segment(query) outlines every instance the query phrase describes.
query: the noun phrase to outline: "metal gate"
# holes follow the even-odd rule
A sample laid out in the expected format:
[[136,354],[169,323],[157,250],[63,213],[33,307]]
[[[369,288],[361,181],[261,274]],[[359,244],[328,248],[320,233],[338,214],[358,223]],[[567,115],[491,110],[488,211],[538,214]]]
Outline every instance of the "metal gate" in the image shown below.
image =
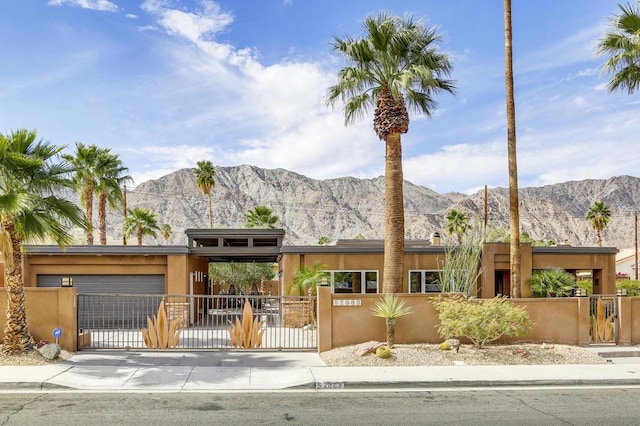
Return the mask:
[[228,295],[222,296],[95,294],[78,294],[78,309],[79,349],[147,349],[141,329],[148,327],[148,320],[157,315],[162,301],[167,321],[167,331],[173,323],[180,332],[176,349],[235,349],[231,344],[230,329],[237,319],[242,322],[243,306],[248,302],[252,308],[254,321],[258,323],[262,337],[259,349],[274,350],[315,350],[317,346],[317,312],[315,296],[262,296]]
[[618,333],[618,303],[616,295],[592,295],[590,298],[590,344],[598,344],[609,343],[613,344],[617,343]]

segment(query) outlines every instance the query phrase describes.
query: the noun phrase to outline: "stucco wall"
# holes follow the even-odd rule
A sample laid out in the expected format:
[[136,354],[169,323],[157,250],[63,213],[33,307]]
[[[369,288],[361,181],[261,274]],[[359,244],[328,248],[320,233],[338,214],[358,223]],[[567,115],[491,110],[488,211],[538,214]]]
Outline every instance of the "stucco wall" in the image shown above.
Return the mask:
[[[63,332],[62,336],[59,340],[60,345],[67,350],[73,351],[77,350],[77,313],[76,292],[75,288],[25,288],[26,298],[26,312],[30,332],[36,341],[43,340],[50,342],[55,342],[52,332],[55,327],[60,327]],[[0,305],[4,314],[0,316],[0,338],[4,338],[4,328],[6,324],[6,315],[4,315],[7,306],[6,291],[0,291]]]
[[[319,291],[318,306],[319,336],[318,347],[320,352],[328,350],[332,348],[360,343],[371,340],[384,341],[386,337],[385,319],[371,316],[370,309],[379,299],[380,295],[356,294],[358,295],[331,294],[329,287],[321,287]],[[527,310],[534,325],[530,333],[523,337],[503,340],[507,342],[521,341],[534,342],[551,342],[575,345],[587,345],[589,341],[589,298],[558,298],[556,299],[522,299],[512,300],[517,306],[522,306]],[[437,333],[438,320],[436,311],[430,301],[434,297],[421,294],[405,294],[401,296],[413,310],[412,314],[399,318],[396,325],[396,343],[438,343],[443,341]],[[351,303],[359,300],[360,306],[333,306],[336,300],[347,300]]]

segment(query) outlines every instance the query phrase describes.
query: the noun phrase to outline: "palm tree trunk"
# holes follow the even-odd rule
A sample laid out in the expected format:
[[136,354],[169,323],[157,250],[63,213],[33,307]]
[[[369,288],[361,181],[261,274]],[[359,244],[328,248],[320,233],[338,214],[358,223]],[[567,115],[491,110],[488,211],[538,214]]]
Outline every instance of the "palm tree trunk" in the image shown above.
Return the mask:
[[401,136],[397,131],[388,134],[385,140],[386,146],[385,177],[385,215],[383,289],[384,293],[402,293],[404,268],[404,227],[403,182]]
[[391,349],[392,349],[394,344],[395,338],[395,328],[397,319],[395,318],[386,318],[386,334],[387,346]]
[[508,152],[509,186],[510,224],[510,259],[511,281],[511,298],[521,298],[521,265],[520,242],[519,211],[516,142],[515,99],[514,94],[512,56],[512,31],[511,0],[504,0],[505,46],[505,74]]
[[99,198],[99,205],[98,203],[99,211],[98,210],[99,217],[99,221],[100,243],[102,245],[107,245],[106,228],[106,212],[107,198],[107,194],[100,193]]
[[9,354],[16,354],[25,352],[33,347],[33,339],[29,332],[26,311],[25,295],[23,278],[21,244],[15,233],[15,229],[14,224],[10,221],[3,221],[2,226],[9,234],[11,238],[13,251],[11,264],[5,266],[5,281],[7,289],[7,301],[6,322],[3,343],[5,352]]
[[86,241],[87,245],[93,245],[94,240],[93,233],[93,186],[91,182],[86,182],[83,197],[84,195],[85,211],[88,226],[86,232]]
[[602,247],[602,242],[601,233],[599,229],[595,232],[597,232],[597,236],[598,242],[599,247]]
[[138,227],[137,232],[137,241],[139,246],[143,245],[142,244],[143,238],[142,228],[140,227]]
[[213,220],[212,201],[212,197],[210,192],[208,195],[209,202],[209,206],[210,224],[210,228],[213,229]]

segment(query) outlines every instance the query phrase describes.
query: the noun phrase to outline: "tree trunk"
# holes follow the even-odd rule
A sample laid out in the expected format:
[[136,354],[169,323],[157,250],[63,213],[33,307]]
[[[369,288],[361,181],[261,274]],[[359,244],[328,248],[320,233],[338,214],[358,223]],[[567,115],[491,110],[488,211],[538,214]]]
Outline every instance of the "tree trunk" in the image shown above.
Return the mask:
[[93,233],[93,186],[92,182],[88,181],[85,184],[84,195],[83,193],[85,208],[85,213],[87,221],[88,226],[85,233],[86,237],[86,241],[87,245],[93,245],[94,240]]
[[383,293],[402,293],[403,285],[404,263],[404,216],[403,193],[403,182],[401,136],[398,132],[388,133],[386,140],[385,183],[385,215],[384,246]]
[[212,197],[210,191],[208,195],[209,202],[209,206],[210,224],[210,228],[213,229],[213,220],[212,201]]
[[386,335],[387,342],[387,346],[391,349],[393,348],[395,337],[395,328],[397,319],[395,318],[386,318],[386,325],[387,337]]
[[599,247],[602,247],[602,243],[601,232],[598,228],[597,231],[596,229],[598,242]]
[[511,298],[521,298],[521,265],[520,242],[519,211],[516,142],[515,100],[513,80],[512,51],[512,33],[511,0],[504,0],[505,46],[505,74],[508,152],[509,186],[510,224],[510,259],[511,281]]
[[99,205],[98,203],[99,211],[98,210],[99,217],[99,221],[100,243],[102,245],[107,245],[106,226],[106,214],[107,198],[107,194],[103,193],[100,193],[99,198]]
[[137,237],[138,245],[140,246],[142,245],[143,237],[142,228],[139,227],[136,232],[137,233]]
[[23,279],[22,261],[21,244],[15,232],[15,228],[13,223],[9,221],[3,221],[2,226],[7,231],[11,238],[13,251],[12,258],[12,264],[5,265],[5,282],[7,293],[7,300],[6,323],[4,330],[4,340],[3,338],[4,351],[9,354],[16,354],[23,353],[32,348],[34,343],[32,337],[29,332],[26,311],[25,295]]

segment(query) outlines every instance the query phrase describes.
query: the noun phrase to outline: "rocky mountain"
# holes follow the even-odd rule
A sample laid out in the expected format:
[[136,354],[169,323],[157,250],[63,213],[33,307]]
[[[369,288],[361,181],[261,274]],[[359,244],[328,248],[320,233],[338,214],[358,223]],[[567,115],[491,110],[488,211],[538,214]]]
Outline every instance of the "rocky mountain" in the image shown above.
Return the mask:
[[[352,177],[324,180],[315,180],[284,169],[269,170],[246,165],[234,167],[216,167],[216,186],[213,191],[214,219],[216,226],[233,228],[242,227],[245,221],[244,213],[258,205],[268,205],[280,219],[279,225],[286,231],[285,245],[317,244],[319,237],[326,236],[333,241],[362,234],[368,239],[381,239],[383,235],[384,203],[384,178],[358,179]],[[584,217],[594,201],[604,201],[612,210],[611,222],[603,235],[603,244],[623,248],[634,245],[634,212],[640,205],[640,179],[629,175],[602,180],[574,181],[541,187],[521,188],[521,229],[534,238],[585,246],[597,244],[596,234]],[[170,223],[174,233],[168,242],[175,244],[186,244],[185,229],[209,227],[208,199],[197,190],[191,169],[182,169],[160,178],[142,183],[127,194],[127,207],[146,207],[157,213],[160,223]],[[412,239],[427,239],[434,230],[443,233],[446,213],[452,208],[466,210],[471,217],[480,217],[484,211],[484,190],[472,195],[456,193],[439,194],[428,188],[405,182],[406,237]],[[493,228],[509,228],[508,189],[494,188],[488,191],[488,225]],[[109,218],[109,233],[114,242],[121,241],[121,212],[111,212]],[[159,238],[154,243],[163,244],[163,239]]]

